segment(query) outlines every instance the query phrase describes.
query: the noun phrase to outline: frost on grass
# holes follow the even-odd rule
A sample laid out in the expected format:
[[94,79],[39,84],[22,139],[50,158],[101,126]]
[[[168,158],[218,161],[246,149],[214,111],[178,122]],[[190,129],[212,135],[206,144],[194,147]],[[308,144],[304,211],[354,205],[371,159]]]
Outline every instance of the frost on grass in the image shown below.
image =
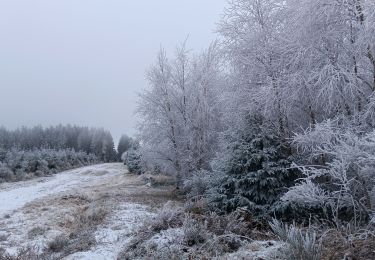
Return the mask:
[[[0,197],[7,197],[14,200],[14,206],[10,203],[1,204],[2,214],[0,218],[1,233],[6,239],[0,240],[0,248],[4,248],[11,255],[16,255],[20,249],[31,248],[37,253],[42,253],[42,251],[55,253],[58,240],[57,238],[62,237],[68,238],[69,242],[62,250],[64,254],[90,249],[96,243],[96,238],[93,232],[106,218],[109,209],[105,204],[108,198],[107,190],[121,182],[127,183],[129,181],[123,176],[127,169],[121,164],[106,164],[87,167],[59,174],[49,178],[34,179],[26,182],[0,184],[4,188],[0,193]],[[97,190],[94,194],[91,189]]]
[[[160,259],[211,259],[215,258],[222,259],[241,259],[241,257],[270,257],[277,256],[283,243],[272,241],[253,241],[251,231],[247,226],[243,218],[237,213],[221,216],[214,213],[201,215],[188,212],[186,209],[177,206],[172,203],[168,203],[155,215],[151,218],[147,219],[137,230],[133,237],[125,246],[117,259],[145,259],[149,258]],[[265,258],[268,259],[281,259],[279,258]]]
[[135,229],[141,224],[143,219],[151,215],[147,206],[136,204],[126,203],[119,206],[103,224],[99,226],[97,230],[94,234],[95,235],[96,245],[88,251],[75,253],[65,258],[67,260],[83,259],[102,260],[111,260],[116,258],[123,245],[128,241]]
[[280,240],[285,242],[287,246],[287,250],[285,252],[286,258],[293,260],[303,259],[308,260],[317,260],[321,259],[322,251],[322,246],[321,241],[318,240],[316,232],[310,228],[305,230],[298,227],[294,224],[288,225],[289,224],[284,224],[274,219],[270,225],[274,233],[278,236]]

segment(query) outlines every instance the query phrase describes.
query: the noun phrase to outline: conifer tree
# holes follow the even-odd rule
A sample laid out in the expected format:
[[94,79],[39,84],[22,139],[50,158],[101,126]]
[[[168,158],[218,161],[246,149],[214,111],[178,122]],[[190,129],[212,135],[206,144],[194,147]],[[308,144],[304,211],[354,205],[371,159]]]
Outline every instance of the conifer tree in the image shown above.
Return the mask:
[[288,187],[291,187],[298,176],[298,171],[291,168],[291,162],[288,158],[288,149],[284,145],[279,136],[265,126],[261,117],[254,116],[249,119],[247,128],[230,137],[228,144],[224,152],[230,155],[221,164],[221,170],[226,174],[222,183],[217,189],[217,192],[213,199],[213,205],[217,206],[223,210],[228,212],[233,211],[238,207],[246,207],[251,210],[256,215],[269,212],[270,210],[274,210],[275,203],[279,200],[280,196],[286,192]]

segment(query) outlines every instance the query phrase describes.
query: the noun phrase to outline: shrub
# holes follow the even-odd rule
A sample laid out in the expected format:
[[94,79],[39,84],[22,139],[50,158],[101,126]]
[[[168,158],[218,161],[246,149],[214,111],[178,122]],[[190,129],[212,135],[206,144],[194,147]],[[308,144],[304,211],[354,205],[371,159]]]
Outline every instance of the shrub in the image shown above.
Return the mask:
[[14,178],[14,175],[10,168],[5,164],[0,162],[0,182],[11,180],[15,179]]
[[183,225],[184,243],[188,246],[192,247],[191,246],[204,243],[208,238],[208,233],[207,235],[206,229],[202,223],[188,215],[185,218]]
[[273,231],[279,238],[281,240],[289,244],[289,248],[287,251],[288,259],[293,260],[298,260],[302,259],[307,260],[320,260],[321,258],[322,247],[321,242],[319,242],[317,238],[317,234],[310,228],[305,231],[295,226],[295,224],[287,225],[289,224],[283,224],[275,219],[270,224]]
[[130,150],[126,152],[123,158],[125,159],[124,162],[127,166],[130,172],[130,173],[137,174],[142,174],[143,172],[141,162],[141,156],[138,150],[132,149],[130,149]]
[[184,191],[189,199],[197,199],[203,196],[208,194],[213,187],[217,187],[221,182],[224,176],[221,172],[216,172],[214,173],[206,170],[202,170],[196,172],[185,180],[184,185]]
[[229,214],[221,215],[215,214],[217,213],[212,212],[207,215],[206,222],[206,228],[211,232],[218,236],[229,234],[233,234],[241,236],[251,236],[251,229],[247,226],[251,223],[247,223],[243,214],[240,210],[235,211]]
[[315,129],[309,129],[305,133],[295,136],[295,142],[296,146],[309,157],[311,161],[324,160],[320,164],[312,166],[300,167],[303,169],[304,177],[297,185],[291,188],[282,198],[284,202],[296,205],[301,208],[312,208],[319,212],[322,208],[327,220],[333,219],[337,227],[341,226],[341,221],[348,222],[352,221],[358,225],[367,224],[372,217],[373,205],[371,197],[375,188],[375,131],[369,133],[365,135],[348,130],[343,130],[334,126],[330,121],[317,125]]
[[152,219],[149,223],[149,227],[152,231],[157,232],[171,228],[173,228],[181,226],[183,222],[184,214],[183,209],[178,207],[177,208],[170,202],[165,204],[158,214],[154,217]]

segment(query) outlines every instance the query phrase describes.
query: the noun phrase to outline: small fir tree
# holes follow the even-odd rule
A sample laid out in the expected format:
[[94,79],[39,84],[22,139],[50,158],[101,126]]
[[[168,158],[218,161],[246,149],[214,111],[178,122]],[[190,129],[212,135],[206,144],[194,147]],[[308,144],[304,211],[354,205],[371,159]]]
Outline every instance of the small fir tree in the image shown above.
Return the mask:
[[291,162],[288,158],[289,152],[287,148],[277,134],[265,127],[262,122],[262,118],[258,117],[252,117],[248,122],[247,128],[240,133],[236,133],[227,147],[226,153],[230,153],[221,164],[221,171],[224,171],[225,176],[219,187],[216,190],[215,195],[212,199],[213,205],[220,208],[225,211],[230,212],[239,207],[246,207],[256,215],[267,213],[275,210],[276,203],[279,199],[294,183],[299,173],[297,169],[291,168]]

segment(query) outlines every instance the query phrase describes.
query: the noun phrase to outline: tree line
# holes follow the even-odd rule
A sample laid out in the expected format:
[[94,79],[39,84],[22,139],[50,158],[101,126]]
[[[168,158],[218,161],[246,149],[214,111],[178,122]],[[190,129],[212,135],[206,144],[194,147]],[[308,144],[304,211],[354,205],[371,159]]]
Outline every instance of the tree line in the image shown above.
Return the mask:
[[339,226],[349,222],[361,228],[374,219],[375,183],[375,120],[375,2],[366,0],[329,1],[311,0],[231,0],[217,28],[221,38],[201,53],[194,53],[187,48],[186,43],[178,45],[173,55],[168,55],[162,48],[147,73],[149,86],[140,97],[138,111],[140,121],[138,134],[142,144],[140,149],[143,171],[160,170],[175,175],[180,188],[184,183],[193,198],[202,197],[213,211],[231,212],[241,207],[247,207],[256,216],[277,216],[290,220],[300,216],[299,220],[307,220],[312,213]]
[[5,181],[16,181],[23,180],[37,176],[49,175],[73,168],[102,162],[112,162],[118,160],[117,153],[114,147],[113,139],[109,131],[99,128],[92,128],[66,125],[68,126],[59,125],[59,126],[44,128],[40,126],[31,128],[23,127],[12,131],[4,128],[0,128],[0,182]]
[[12,131],[4,128],[0,128],[0,149],[8,150],[14,148],[21,150],[50,149],[56,150],[67,149],[71,149],[76,151],[80,151],[97,156],[100,161],[107,162],[116,160],[117,153],[114,147],[114,144],[112,136],[109,131],[107,131],[101,128],[92,128],[68,125],[66,126],[60,125],[46,128],[39,126],[31,128],[23,127]]

